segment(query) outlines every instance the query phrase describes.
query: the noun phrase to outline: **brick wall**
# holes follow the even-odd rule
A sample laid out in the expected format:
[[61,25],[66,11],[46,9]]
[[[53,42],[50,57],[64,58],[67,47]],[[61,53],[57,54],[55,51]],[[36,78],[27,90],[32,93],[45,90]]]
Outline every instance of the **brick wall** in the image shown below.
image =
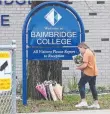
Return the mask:
[[[13,3],[12,5],[4,5],[4,4],[3,2],[1,6],[0,4],[0,15],[9,15],[9,22],[10,26],[0,26],[0,45],[7,44],[5,45],[9,44],[7,45],[11,44],[12,39],[13,40],[16,40],[17,47],[16,60],[16,68],[17,66],[16,70],[17,68],[16,75],[20,78],[21,78],[22,72],[22,65],[21,67],[22,61],[22,50],[21,52],[22,48],[22,29],[24,21],[26,17],[30,10],[30,4],[29,6],[27,2],[25,5],[19,5],[14,2]],[[0,20],[1,22],[1,18]]]
[[[97,82],[98,82],[98,85],[110,85],[110,58],[109,60],[110,52],[110,11],[110,1],[80,1],[82,2],[77,1],[73,1],[70,5],[75,9],[82,19],[85,27],[86,37],[86,41],[89,46],[96,52],[98,69],[99,69],[99,74]],[[13,5],[3,5],[5,4],[0,5],[0,15],[3,14],[8,14],[10,15],[9,20],[10,18],[10,26],[8,27],[1,27],[0,25],[0,44],[10,44],[12,39],[16,40],[17,46],[17,57],[16,55],[17,62],[16,60],[17,68],[17,72],[16,72],[18,77],[21,78],[22,72],[22,65],[21,67],[22,61],[22,57],[21,53],[22,47],[22,28],[24,20],[26,16],[30,10],[30,5],[26,4],[21,6],[14,3]],[[63,68],[62,72],[63,76],[63,84],[67,85],[68,83],[68,79],[71,79],[75,74],[78,79],[79,79],[80,75],[80,72],[75,70],[74,66],[72,61],[63,61]]]
[[[98,86],[110,85],[110,81],[109,83],[110,77],[110,57],[110,21],[110,11],[109,13],[110,7],[110,1],[84,1],[80,2],[76,1],[72,1],[74,2],[71,5],[77,12],[79,14],[83,21],[85,29],[86,41],[86,42],[91,48],[91,49],[95,51],[97,59],[97,64],[99,71],[99,75],[97,79]],[[80,72],[76,71],[72,62],[73,61],[64,61],[63,67],[67,66],[69,70],[63,70],[64,77],[65,77],[63,82],[66,84],[68,84],[68,78],[72,78],[75,75],[78,80],[80,77]]]

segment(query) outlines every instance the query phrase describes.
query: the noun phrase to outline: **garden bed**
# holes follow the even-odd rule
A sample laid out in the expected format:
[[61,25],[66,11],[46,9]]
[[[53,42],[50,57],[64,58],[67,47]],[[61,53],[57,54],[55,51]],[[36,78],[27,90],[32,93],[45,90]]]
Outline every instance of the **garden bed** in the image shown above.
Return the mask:
[[[26,106],[22,105],[22,101],[20,100],[17,101],[17,112],[22,113],[38,112],[49,112],[64,111],[70,111],[77,110],[77,108],[75,108],[75,103],[76,105],[79,101],[80,103],[80,97],[79,95],[75,95],[71,94],[72,95],[64,95],[63,97],[63,101],[59,101],[53,102],[55,101],[39,100],[35,100],[29,99],[28,101],[28,105]],[[105,94],[107,95],[99,95],[99,103],[101,107],[101,109],[110,109],[110,94]],[[89,105],[91,104],[93,100],[92,101],[92,97],[91,95],[87,95],[87,101]],[[84,109],[87,110],[89,109]]]

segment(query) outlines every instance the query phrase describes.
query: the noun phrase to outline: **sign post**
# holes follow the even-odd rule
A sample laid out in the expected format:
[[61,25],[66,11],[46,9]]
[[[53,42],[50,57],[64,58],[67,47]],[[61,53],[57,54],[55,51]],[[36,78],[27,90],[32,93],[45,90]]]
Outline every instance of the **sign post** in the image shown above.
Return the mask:
[[[64,3],[60,2],[45,2],[37,6],[33,9],[31,11],[28,15],[24,23],[22,34],[22,45],[23,65],[23,90],[23,104],[26,105],[27,103],[27,78],[26,59],[31,60],[72,60],[72,56],[79,54],[79,51],[77,47],[79,43],[85,41],[85,32],[83,24],[81,19],[77,12],[71,7],[68,5]],[[26,52],[27,50],[27,54]]]

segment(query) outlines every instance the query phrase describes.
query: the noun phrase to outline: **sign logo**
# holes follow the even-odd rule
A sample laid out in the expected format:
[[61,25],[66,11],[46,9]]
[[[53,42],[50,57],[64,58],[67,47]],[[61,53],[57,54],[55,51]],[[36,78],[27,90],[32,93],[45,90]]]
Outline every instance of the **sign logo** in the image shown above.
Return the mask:
[[63,17],[53,8],[49,11],[50,12],[46,14],[44,18],[53,26],[59,21],[61,21],[59,20]]

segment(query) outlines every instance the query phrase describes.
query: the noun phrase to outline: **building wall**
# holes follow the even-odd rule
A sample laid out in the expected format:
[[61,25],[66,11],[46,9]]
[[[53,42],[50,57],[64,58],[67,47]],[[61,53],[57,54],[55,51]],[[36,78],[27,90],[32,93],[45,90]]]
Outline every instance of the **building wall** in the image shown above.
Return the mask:
[[[86,1],[80,1],[82,2],[77,1],[73,1],[71,5],[81,17],[85,27],[86,37],[86,39],[85,37],[87,43],[96,53],[98,69],[99,69],[99,75],[97,81],[99,86],[100,85],[110,85],[110,57],[109,59],[110,53],[110,11],[110,1]],[[25,5],[19,5],[15,2],[11,5],[4,5],[4,3],[3,2],[1,6],[0,4],[0,16],[5,14],[7,15],[8,13],[9,17],[9,22],[10,26],[1,26],[1,24],[0,25],[0,45],[7,44],[11,44],[11,40],[16,40],[17,48],[16,60],[17,70],[16,74],[21,80],[22,74],[22,30],[23,24],[26,17],[30,10],[30,6],[27,2]],[[63,85],[68,85],[68,80],[73,78],[74,75],[78,80],[80,77],[80,72],[75,70],[75,68],[73,62],[74,61],[63,61],[63,68],[62,73],[63,81]],[[1,23],[1,19],[0,18],[0,23]]]
[[[17,66],[16,70],[17,68],[16,74],[18,77],[19,78],[23,77],[21,76],[22,74],[22,64],[21,66],[22,62],[22,29],[24,21],[26,17],[30,10],[30,4],[29,6],[27,2],[25,5],[19,5],[15,3],[17,2],[13,2],[13,4],[11,5],[5,5],[3,2],[1,6],[0,4],[0,15],[9,15],[9,22],[10,26],[0,26],[0,45],[9,44],[7,45],[11,44],[12,39],[13,40],[16,40],[17,47],[16,51],[17,49],[16,58],[16,68]],[[1,22],[1,18],[0,20]]]
[[[81,2],[73,2],[73,4],[71,6],[75,9],[82,19],[84,24],[85,30],[86,33],[84,34],[86,35],[85,40],[87,44],[91,47],[91,49],[95,51],[97,59],[97,65],[99,70],[99,74],[97,78],[97,82],[98,86],[110,85],[110,50],[110,15],[110,1],[83,1]],[[64,61],[63,64],[63,68],[64,66],[66,70],[63,70],[64,81],[63,82],[68,85],[68,78],[71,79],[75,76],[78,80],[80,77],[80,75],[81,73],[75,70],[73,69],[75,69],[74,65],[72,61]]]

